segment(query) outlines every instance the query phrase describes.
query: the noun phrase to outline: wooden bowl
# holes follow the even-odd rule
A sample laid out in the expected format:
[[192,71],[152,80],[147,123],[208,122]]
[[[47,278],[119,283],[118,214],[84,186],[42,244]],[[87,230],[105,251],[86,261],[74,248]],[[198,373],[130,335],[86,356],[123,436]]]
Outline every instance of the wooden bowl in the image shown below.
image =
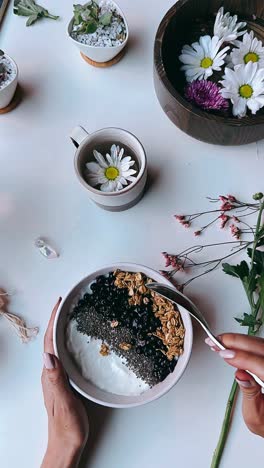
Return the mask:
[[180,69],[181,64],[178,58],[184,44],[190,44],[198,39],[200,35],[208,34],[212,35],[213,25],[216,13],[221,6],[232,14],[237,14],[240,21],[246,21],[248,25],[248,30],[252,30],[258,39],[264,41],[264,0],[179,0],[167,13],[160,24],[156,35],[154,51],[154,82],[156,93],[162,108],[175,125],[188,134],[199,140],[214,144],[227,145],[238,145],[247,144],[262,139],[264,135],[264,110],[262,109],[255,115],[250,114],[240,119],[232,116],[231,112],[226,115],[204,111],[187,101],[184,97],[183,89],[186,83],[184,74]]

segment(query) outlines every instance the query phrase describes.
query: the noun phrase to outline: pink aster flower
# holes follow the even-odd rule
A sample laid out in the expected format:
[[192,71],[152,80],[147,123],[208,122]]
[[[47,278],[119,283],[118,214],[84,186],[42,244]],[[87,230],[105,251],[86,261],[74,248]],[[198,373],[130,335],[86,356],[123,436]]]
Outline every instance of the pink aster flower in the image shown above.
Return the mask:
[[237,217],[236,216],[232,216],[233,221],[237,223],[240,223],[240,219]]
[[198,230],[194,232],[194,236],[196,236],[196,237],[201,235],[201,230]]
[[228,110],[229,106],[228,100],[222,97],[221,93],[221,89],[216,83],[206,80],[195,80],[188,84],[185,89],[185,96],[188,101],[192,102],[202,109],[207,110]]

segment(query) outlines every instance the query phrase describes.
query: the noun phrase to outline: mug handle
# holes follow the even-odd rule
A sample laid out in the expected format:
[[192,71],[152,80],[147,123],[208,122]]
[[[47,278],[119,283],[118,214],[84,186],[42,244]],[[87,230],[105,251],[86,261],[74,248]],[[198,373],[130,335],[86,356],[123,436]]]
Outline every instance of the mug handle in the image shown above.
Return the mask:
[[77,149],[82,142],[89,134],[84,128],[80,126],[77,126],[71,131],[70,136],[70,137],[72,141]]

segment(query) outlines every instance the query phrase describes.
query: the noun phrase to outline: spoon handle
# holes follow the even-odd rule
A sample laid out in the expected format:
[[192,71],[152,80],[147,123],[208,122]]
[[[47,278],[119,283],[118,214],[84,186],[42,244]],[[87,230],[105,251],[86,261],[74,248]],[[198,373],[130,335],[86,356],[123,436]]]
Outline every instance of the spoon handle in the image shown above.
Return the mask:
[[[214,342],[216,346],[222,350],[224,350],[226,349],[223,345],[213,334],[210,330],[204,327],[203,327],[207,334],[210,339]],[[264,383],[260,378],[250,371],[248,370],[246,370],[247,373],[253,377],[257,384],[258,383],[263,389],[264,387]]]

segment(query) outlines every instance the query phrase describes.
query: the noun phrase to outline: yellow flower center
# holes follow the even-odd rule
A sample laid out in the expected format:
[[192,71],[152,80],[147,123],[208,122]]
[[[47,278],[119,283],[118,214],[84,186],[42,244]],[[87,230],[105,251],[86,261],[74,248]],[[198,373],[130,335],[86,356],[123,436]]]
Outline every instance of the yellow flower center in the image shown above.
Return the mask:
[[200,65],[201,67],[207,69],[205,68],[209,68],[213,63],[213,60],[209,57],[205,57],[201,60]]
[[244,57],[244,60],[245,64],[246,64],[251,61],[252,62],[257,62],[259,61],[259,57],[256,53],[252,52],[247,53]]
[[245,85],[240,86],[239,91],[240,96],[247,99],[251,97],[253,93],[253,88],[248,84],[243,84]]
[[119,170],[115,167],[110,167],[112,166],[108,167],[105,171],[105,175],[108,180],[114,180],[118,177],[119,173]]

